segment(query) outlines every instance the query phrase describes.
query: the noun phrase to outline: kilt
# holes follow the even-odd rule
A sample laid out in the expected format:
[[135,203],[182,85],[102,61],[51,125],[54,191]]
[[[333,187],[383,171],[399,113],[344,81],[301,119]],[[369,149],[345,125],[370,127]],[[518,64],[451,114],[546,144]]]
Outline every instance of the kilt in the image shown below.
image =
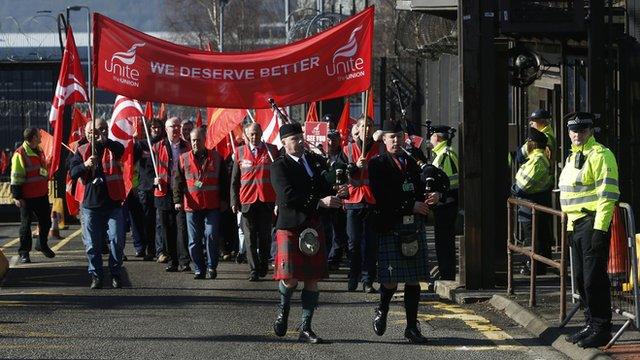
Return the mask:
[[427,281],[429,277],[427,244],[426,233],[422,221],[416,217],[416,223],[410,227],[419,229],[419,249],[417,254],[412,257],[407,257],[401,254],[401,245],[398,233],[402,231],[408,231],[407,225],[398,224],[389,232],[375,234],[378,238],[378,283],[401,283],[408,282]]
[[[280,229],[276,231],[276,239],[277,249],[275,259],[274,280],[281,280],[296,279],[301,281],[310,280],[318,280],[328,276],[328,272],[326,258],[326,247],[324,233],[322,230],[322,225],[319,217],[314,217],[307,220],[300,226],[294,229]],[[299,233],[309,227],[313,228],[319,233],[320,250],[313,256],[304,255],[299,249],[298,240]]]

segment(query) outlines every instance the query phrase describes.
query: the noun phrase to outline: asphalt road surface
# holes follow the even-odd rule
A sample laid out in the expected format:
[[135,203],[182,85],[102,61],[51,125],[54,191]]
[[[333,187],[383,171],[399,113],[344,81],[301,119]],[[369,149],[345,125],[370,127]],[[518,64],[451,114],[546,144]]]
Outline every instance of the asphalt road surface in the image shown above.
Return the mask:
[[[320,304],[314,316],[313,329],[328,343],[316,345],[298,343],[295,328],[300,316],[299,292],[295,293],[289,324],[289,333],[283,338],[276,337],[272,330],[278,298],[274,281],[248,282],[248,265],[222,261],[219,267],[217,280],[194,280],[191,273],[165,273],[163,264],[141,261],[133,256],[133,249],[129,241],[125,250],[128,256],[123,275],[124,289],[111,289],[107,274],[104,289],[91,291],[82,244],[77,226],[62,232],[66,239],[49,242],[58,255],[50,260],[35,251],[31,253],[33,264],[13,266],[0,287],[0,358],[117,359],[218,359],[252,358],[266,359],[565,359],[563,355],[533,339],[507,318],[484,304],[462,306],[442,301],[432,294],[425,294],[419,314],[423,334],[431,339],[429,345],[410,345],[402,338],[405,323],[401,295],[392,303],[387,333],[382,337],[374,335],[371,322],[378,295],[346,292],[346,271],[342,268],[321,284]],[[17,255],[17,225],[0,225],[0,247],[10,259]]]

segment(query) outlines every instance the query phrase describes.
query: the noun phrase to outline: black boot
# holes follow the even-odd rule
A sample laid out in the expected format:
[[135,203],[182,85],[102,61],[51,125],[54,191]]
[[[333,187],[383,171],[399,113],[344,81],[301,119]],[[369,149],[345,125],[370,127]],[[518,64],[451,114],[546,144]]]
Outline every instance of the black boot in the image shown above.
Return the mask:
[[592,332],[586,337],[581,340],[577,343],[578,346],[584,348],[594,348],[601,347],[607,345],[610,341],[612,337],[610,331],[607,329],[596,329],[594,328]]
[[291,297],[295,289],[296,288],[287,288],[281,280],[278,284],[279,285],[278,289],[280,294],[279,312],[273,326],[275,334],[280,337],[284,336],[287,331]]
[[587,337],[591,334],[593,330],[592,326],[588,324],[585,327],[574,333],[565,337],[565,340],[569,342],[574,344],[583,339]]
[[420,285],[405,285],[405,294],[404,300],[407,325],[404,335],[411,343],[420,344],[425,344],[428,340],[422,335],[418,326],[417,317],[420,294]]
[[318,301],[319,293],[318,291],[311,291],[303,289],[301,293],[302,311],[302,323],[300,327],[299,341],[314,344],[322,343],[322,339],[315,334],[311,328],[312,319],[314,311]]
[[379,336],[381,336],[385,333],[387,324],[387,317],[388,311],[384,311],[379,308],[376,308],[374,317],[373,321],[373,325],[374,333]]

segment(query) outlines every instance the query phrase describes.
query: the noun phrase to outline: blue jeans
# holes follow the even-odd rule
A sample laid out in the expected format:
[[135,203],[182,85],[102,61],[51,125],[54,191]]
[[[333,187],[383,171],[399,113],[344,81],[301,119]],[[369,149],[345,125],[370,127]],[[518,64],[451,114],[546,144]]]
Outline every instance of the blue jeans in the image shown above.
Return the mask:
[[220,215],[219,210],[202,210],[191,212],[186,212],[188,236],[189,240],[188,245],[189,253],[194,264],[194,273],[202,273],[206,270],[204,265],[203,252],[203,239],[206,248],[207,258],[207,262],[206,267],[210,269],[216,269],[218,264],[219,251],[218,244],[219,220]]
[[102,248],[104,241],[109,241],[109,249],[110,253],[109,262],[109,268],[112,276],[119,276],[121,271],[125,241],[125,224],[122,206],[113,208],[101,209],[92,209],[82,208],[82,215],[83,239],[88,261],[88,273],[103,279],[102,252]]
[[156,218],[155,223],[155,247],[156,253],[155,251],[156,256],[159,256],[165,253],[166,253],[163,236],[160,217],[160,209],[156,209],[156,213],[155,214]]
[[350,263],[349,278],[353,278],[357,279],[361,277],[361,282],[371,284],[375,279],[377,271],[377,240],[373,235],[370,222],[369,208],[363,207],[361,208],[347,208],[347,224],[348,244],[350,255]]

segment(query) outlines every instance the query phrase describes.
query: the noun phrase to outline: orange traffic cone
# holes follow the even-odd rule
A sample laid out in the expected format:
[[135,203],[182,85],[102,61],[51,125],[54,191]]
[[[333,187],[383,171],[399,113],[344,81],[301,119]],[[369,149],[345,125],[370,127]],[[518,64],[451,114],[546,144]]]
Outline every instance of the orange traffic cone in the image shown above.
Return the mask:
[[612,282],[612,286],[617,287],[620,282],[624,282],[626,280],[628,273],[628,252],[626,232],[620,208],[616,206],[613,213],[613,217],[611,225],[611,234],[609,254],[608,270],[607,271]]

